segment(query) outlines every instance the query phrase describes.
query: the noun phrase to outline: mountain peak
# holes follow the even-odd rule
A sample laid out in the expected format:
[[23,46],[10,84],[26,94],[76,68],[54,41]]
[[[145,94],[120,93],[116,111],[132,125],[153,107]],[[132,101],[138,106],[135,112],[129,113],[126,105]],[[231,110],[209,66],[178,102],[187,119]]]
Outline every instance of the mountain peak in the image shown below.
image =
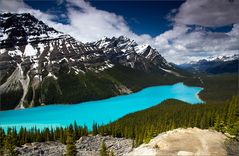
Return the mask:
[[0,16],[0,28],[1,26],[0,33],[0,43],[1,47],[11,47],[15,45],[25,45],[30,42],[34,42],[37,40],[42,40],[58,38],[64,33],[58,31],[53,28],[48,26],[43,22],[35,18],[35,17],[28,13],[16,14],[18,13],[1,13]]
[[[85,83],[80,81],[77,77],[86,75],[93,72],[96,77],[102,74],[99,72],[115,67],[115,70],[119,66],[128,70],[128,68],[144,72],[157,72],[163,75],[172,75],[179,76],[178,71],[174,68],[161,56],[157,50],[148,45],[138,45],[135,41],[130,39],[125,36],[114,37],[110,38],[106,37],[95,42],[85,44],[74,39],[74,38],[57,31],[29,14],[14,14],[8,13],[4,14],[0,14],[0,45],[0,91],[0,95],[16,91],[23,92],[19,103],[19,99],[13,102],[15,108],[25,108],[25,101],[28,101],[26,105],[28,107],[33,107],[36,100],[40,103],[50,103],[48,101],[38,95],[33,94],[30,102],[27,95],[29,87],[33,92],[37,92],[37,86],[41,86],[46,83],[46,85],[52,81],[61,82],[62,78],[67,75],[74,78],[72,84],[83,84],[79,87],[84,87],[88,88]],[[114,87],[117,92],[122,92],[118,85],[108,79],[105,81],[99,81],[110,83],[110,88]],[[61,94],[61,88],[58,83],[56,90]],[[44,86],[48,89],[53,86]],[[49,95],[44,91],[43,95]]]
[[[6,55],[12,59],[19,58],[22,60],[17,62],[28,62],[27,58],[40,60],[50,65],[55,63],[64,59],[68,62],[79,62],[87,66],[79,70],[87,70],[100,71],[113,66],[112,64],[118,64],[135,68],[142,69],[149,71],[153,68],[157,70],[161,70],[161,68],[168,69],[171,67],[164,58],[160,55],[158,51],[147,44],[143,45],[138,45],[137,43],[126,36],[112,37],[105,37],[95,42],[84,44],[75,40],[75,39],[56,30],[48,26],[44,23],[28,13],[19,14],[7,13],[1,13],[0,18],[1,23],[0,28],[1,47],[0,54]],[[36,66],[40,65],[38,61],[30,60],[30,62]],[[76,65],[71,65],[74,69],[78,69]],[[96,62],[99,60],[104,62]],[[72,63],[76,64],[80,63]]]
[[136,48],[135,48],[137,53],[140,54],[144,53],[145,51],[151,48],[152,47],[148,44],[145,44],[141,45],[136,46]]
[[238,72],[238,68],[239,54],[232,54],[234,55],[230,55],[224,56],[226,55],[219,56],[207,57],[209,58],[202,59],[198,61],[194,61],[180,65],[181,68],[188,70],[195,73],[207,73],[212,74],[231,73],[236,73]]
[[137,43],[133,40],[130,39],[125,36],[121,36],[117,37],[113,37],[111,38],[105,37],[101,39],[96,42],[93,43],[98,46],[100,48],[112,48],[116,47],[120,50],[124,52],[131,50],[136,46],[137,46]]

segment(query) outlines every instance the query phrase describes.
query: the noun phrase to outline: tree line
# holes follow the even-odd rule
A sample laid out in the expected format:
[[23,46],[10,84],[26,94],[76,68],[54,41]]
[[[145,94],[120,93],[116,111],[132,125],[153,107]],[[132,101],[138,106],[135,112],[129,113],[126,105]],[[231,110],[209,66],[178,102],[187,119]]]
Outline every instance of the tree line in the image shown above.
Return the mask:
[[159,133],[178,128],[197,127],[203,129],[213,128],[218,131],[230,133],[231,135],[235,135],[238,140],[239,136],[239,109],[238,96],[234,96],[231,100],[224,102],[220,103],[216,102],[212,102],[204,104],[199,104],[193,105],[177,100],[167,100],[158,105],[145,110],[134,113],[127,115],[120,119],[114,122],[104,126],[95,126],[94,130],[93,130],[95,134],[99,133],[103,135],[111,135],[115,137],[119,137],[134,138],[134,146],[137,146],[145,142],[149,142],[151,138],[155,137]]
[[20,146],[26,143],[37,142],[55,141],[59,141],[64,144],[67,144],[67,151],[71,154],[66,154],[68,155],[72,155],[72,150],[76,149],[75,148],[74,144],[76,140],[83,136],[87,136],[89,133],[87,126],[79,126],[75,121],[74,124],[71,124],[67,127],[46,128],[42,130],[36,128],[36,127],[29,129],[28,129],[21,127],[19,131],[17,132],[16,128],[8,128],[6,133],[3,128],[0,128],[0,155],[2,155],[6,153],[10,155],[17,155],[14,150],[15,146]]
[[[114,137],[118,137],[133,138],[133,146],[135,147],[145,142],[145,143],[149,142],[151,138],[162,132],[177,128],[198,127],[204,129],[211,128],[211,127],[218,131],[231,133],[231,135],[235,135],[238,140],[239,136],[239,110],[238,95],[231,98],[233,99],[221,103],[215,102],[211,102],[204,104],[199,104],[193,105],[177,100],[172,99],[164,101],[160,104],[145,110],[129,114],[114,122],[104,125],[93,124],[91,132],[88,130],[87,126],[80,126],[75,122],[67,127],[47,128],[40,130],[35,127],[31,129],[22,128],[17,132],[16,128],[9,128],[5,133],[4,129],[0,128],[0,155],[7,153],[10,155],[15,155],[14,150],[15,146],[20,146],[26,143],[34,142],[57,141],[67,145],[67,155],[75,155],[76,153],[75,141],[83,136],[100,134],[103,135],[111,135]],[[102,145],[103,148],[105,152],[105,149],[104,145]]]

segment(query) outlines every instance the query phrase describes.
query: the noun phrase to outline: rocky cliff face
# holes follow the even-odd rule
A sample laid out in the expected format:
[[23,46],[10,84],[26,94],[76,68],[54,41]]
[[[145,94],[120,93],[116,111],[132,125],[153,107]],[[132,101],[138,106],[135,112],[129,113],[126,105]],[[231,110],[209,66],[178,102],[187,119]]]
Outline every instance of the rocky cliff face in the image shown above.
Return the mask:
[[92,43],[94,45],[100,48],[108,57],[114,64],[119,64],[133,68],[134,68],[146,71],[152,71],[165,72],[164,68],[165,69],[175,70],[174,69],[170,64],[167,63],[167,62],[159,53],[156,49],[154,49],[149,45],[138,45],[134,40],[130,40],[130,39],[124,36],[119,36],[121,37],[115,38],[117,37],[109,38],[106,37],[96,42]]
[[[162,57],[157,50],[148,45],[139,45],[134,41],[123,36],[110,38],[104,38],[98,41],[90,43],[83,43],[50,27],[30,14],[17,14],[5,13],[0,15],[0,81],[1,109],[6,109],[30,107],[43,104],[60,103],[74,103],[93,98],[103,98],[111,96],[130,92],[130,88],[119,82],[114,81],[110,76],[105,77],[101,75],[101,72],[110,68],[113,68],[118,65],[148,72],[156,72],[165,75],[170,75],[181,76],[179,72]],[[70,86],[78,86],[82,91],[69,90],[65,89]],[[59,97],[66,96],[67,101],[61,101]],[[98,84],[92,85],[91,80]],[[123,91],[118,88],[125,88]],[[105,91],[104,87],[109,89]],[[104,90],[106,93],[103,95]]]

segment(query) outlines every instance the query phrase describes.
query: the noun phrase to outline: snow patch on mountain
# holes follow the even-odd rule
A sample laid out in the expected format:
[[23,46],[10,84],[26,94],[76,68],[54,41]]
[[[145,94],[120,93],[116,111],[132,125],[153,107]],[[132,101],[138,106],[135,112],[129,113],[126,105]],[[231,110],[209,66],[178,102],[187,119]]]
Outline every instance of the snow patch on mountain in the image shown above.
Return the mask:
[[239,59],[239,54],[233,54],[229,55],[220,55],[212,56],[196,61],[191,61],[187,63],[184,64],[196,64],[202,62],[210,62],[214,61],[221,62],[231,61]]
[[[123,36],[108,38],[106,37],[95,42],[87,43],[83,43],[48,26],[31,15],[29,14],[14,14],[8,13],[6,14],[0,14],[0,39],[0,51],[2,62],[0,71],[1,73],[0,78],[2,85],[0,89],[4,88],[4,94],[8,90],[7,88],[18,90],[20,89],[24,92],[20,103],[19,108],[23,108],[24,101],[27,101],[25,93],[27,88],[32,88],[32,94],[35,94],[37,87],[45,77],[52,77],[55,79],[60,76],[60,72],[71,73],[71,70],[76,74],[91,72],[99,73],[110,68],[117,66],[122,66],[146,72],[155,72],[159,71],[162,75],[174,75],[179,76],[176,69],[171,66],[159,53],[157,50],[146,44],[144,45],[138,45],[135,41]],[[26,105],[31,107],[35,105],[34,100]],[[21,68],[17,65],[17,64],[21,64]],[[24,71],[24,75],[20,72]]]
[[48,77],[53,77],[56,81],[58,78],[51,72],[49,72],[47,76]]
[[139,45],[135,47],[135,49],[136,53],[141,54],[145,52],[149,46],[148,44],[143,44],[145,45]]
[[31,56],[29,57],[33,56],[36,56],[37,54],[37,49],[34,48],[31,44],[27,44],[25,48],[24,56]]
[[231,61],[237,59],[239,59],[239,54],[231,54],[233,55],[228,55],[218,56],[210,57],[205,60],[210,61],[225,61],[223,62],[227,61]]
[[22,75],[19,81],[20,81],[21,85],[22,85],[23,93],[23,94],[21,98],[20,102],[16,108],[16,109],[21,108],[19,109],[23,109],[25,108],[24,106],[25,98],[27,94],[30,82],[30,78],[29,75],[30,69],[26,74],[26,76],[23,75],[23,70],[22,69],[20,64],[18,64],[19,69],[22,71],[22,73],[21,71]]
[[11,50],[13,51],[9,50],[8,53],[11,57],[18,56],[22,56],[22,52],[18,49],[14,49],[16,50]]
[[183,76],[176,72],[171,70],[166,69],[159,67],[161,69],[166,72],[174,75],[179,77],[183,77]]

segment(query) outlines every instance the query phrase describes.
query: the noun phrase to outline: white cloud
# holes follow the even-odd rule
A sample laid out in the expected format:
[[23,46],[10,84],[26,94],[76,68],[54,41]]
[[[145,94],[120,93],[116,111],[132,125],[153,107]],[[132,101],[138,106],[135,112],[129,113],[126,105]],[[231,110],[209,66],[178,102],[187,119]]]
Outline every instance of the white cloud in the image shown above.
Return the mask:
[[[229,55],[239,53],[239,17],[238,19],[239,11],[239,1],[235,0],[188,0],[182,4],[178,10],[170,11],[175,16],[171,19],[175,22],[173,29],[165,32],[155,37],[155,42],[154,46],[160,51],[167,60],[178,63],[189,62],[189,61],[202,59],[206,57],[224,55]],[[217,27],[224,26],[232,24],[234,25],[231,31],[227,33],[221,32],[216,32],[206,31],[204,27]],[[196,28],[193,29],[190,25],[194,25]]]
[[[222,12],[223,17],[218,20],[214,21],[216,14],[221,13],[213,9],[216,12],[212,15],[208,15],[206,20],[206,14],[211,13],[204,9],[200,11],[205,11],[205,13],[198,13],[199,10],[194,8],[200,4],[198,1],[190,0],[186,1],[179,9],[175,17],[175,22],[173,29],[167,31],[155,37],[151,37],[149,34],[138,35],[131,31],[131,30],[122,16],[95,8],[90,3],[80,0],[79,1],[73,0],[67,0],[67,10],[66,14],[69,19],[69,24],[63,24],[54,22],[53,19],[57,19],[57,17],[48,12],[46,13],[33,9],[22,1],[8,1],[2,0],[0,3],[0,10],[22,13],[23,12],[28,12],[40,19],[50,26],[58,30],[68,34],[83,42],[95,41],[105,36],[110,37],[124,35],[134,40],[140,44],[145,43],[149,44],[154,47],[169,61],[176,63],[182,63],[200,59],[211,56],[220,55],[225,55],[235,53],[239,53],[239,24],[234,24],[232,30],[227,33],[206,31],[203,27],[198,26],[194,29],[188,26],[188,24],[205,25],[221,25],[230,23],[234,23],[237,21],[232,17],[227,17],[229,13]],[[200,3],[205,4],[208,0],[201,0]],[[217,4],[215,8],[220,8]],[[190,6],[195,9],[190,10]],[[184,15],[186,20],[181,20],[184,19]],[[62,1],[58,2],[62,4]],[[225,22],[226,17],[228,18]],[[186,15],[190,13],[187,17]],[[210,2],[209,6],[211,6]]]
[[[79,38],[84,41],[90,41],[102,38],[104,36],[110,37],[115,36],[125,35],[129,35],[132,33],[126,23],[123,17],[115,14],[100,10],[97,9],[93,7],[88,3],[81,1],[68,1],[70,5],[67,9],[68,11],[68,18],[69,16],[71,26],[72,26],[79,30]],[[78,7],[77,9],[75,8]]]
[[30,7],[24,3],[24,2],[20,0],[21,1],[14,1],[0,0],[0,10],[4,12],[4,11],[11,12],[18,12],[18,10],[27,8],[29,9]]
[[206,57],[232,54],[239,53],[239,36],[237,32],[238,30],[238,24],[235,24],[232,30],[228,33],[218,32],[214,32],[206,31],[202,29],[194,30],[190,30],[193,28],[187,27],[173,28],[173,29],[162,34],[156,37],[156,44],[160,43],[162,44],[156,45],[160,52],[162,52],[166,59],[170,60],[170,61],[178,63],[189,62],[189,61],[202,59]]
[[237,0],[187,0],[186,2],[181,5],[179,9],[177,14],[171,19],[177,23],[188,25],[197,25],[210,27],[213,26],[213,27],[229,25],[230,24],[239,23],[239,17],[238,19],[239,11],[239,1]]
[[[17,1],[6,1],[2,0],[4,1],[0,1],[0,10],[5,11],[20,13],[26,12],[30,13],[50,26],[53,27],[59,31],[66,33],[83,42],[89,42],[94,41],[106,36],[108,37],[119,36],[124,35],[130,38],[135,39],[141,43],[146,42],[151,39],[150,35],[144,34],[146,35],[137,35],[131,31],[129,27],[123,17],[114,13],[96,9],[97,8],[93,7],[88,3],[82,0],[66,0],[67,4],[67,16],[69,19],[70,24],[66,24],[58,23],[54,22],[53,19],[57,19],[57,17],[49,12],[47,13],[42,12],[39,10],[33,9],[21,0]],[[62,1],[59,2],[62,3]]]
[[0,0],[0,12],[6,12],[23,13],[29,13],[35,16],[36,18],[48,23],[53,23],[55,22],[50,22],[57,17],[54,15],[48,14],[36,9],[34,9],[29,6],[21,0],[14,1],[14,0],[9,1],[7,0]]

